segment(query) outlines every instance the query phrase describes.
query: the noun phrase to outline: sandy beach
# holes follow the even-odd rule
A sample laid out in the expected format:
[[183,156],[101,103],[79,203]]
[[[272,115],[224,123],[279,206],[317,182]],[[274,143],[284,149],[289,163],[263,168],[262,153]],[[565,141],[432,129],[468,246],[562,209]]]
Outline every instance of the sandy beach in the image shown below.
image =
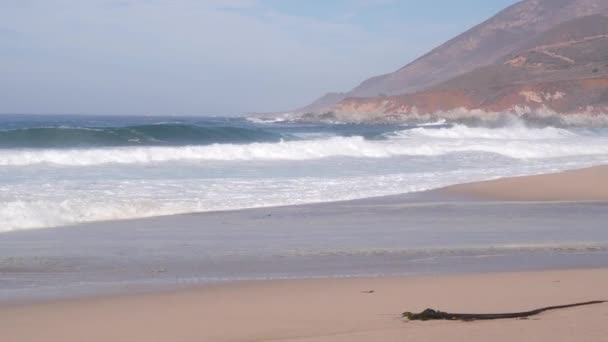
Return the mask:
[[478,198],[494,200],[537,201],[608,201],[608,166],[600,166],[578,170],[575,170],[552,174],[506,178],[496,180],[451,186],[440,190],[447,193],[470,196]]
[[527,320],[509,320],[478,322],[405,322],[399,318],[402,311],[420,311],[428,307],[454,312],[498,312],[527,310],[546,306],[602,299],[607,299],[608,269],[588,270],[400,278],[280,281],[241,283],[167,293],[67,301],[18,307],[0,307],[0,327],[3,342],[63,341],[315,341],[435,341],[439,340],[464,341],[604,341],[607,334],[608,304],[560,310],[545,313]]
[[[548,306],[607,299],[608,275],[605,248],[597,244],[607,240],[605,202],[589,202],[608,198],[605,185],[608,168],[600,167],[560,174],[515,178],[456,186],[415,196],[398,196],[328,204],[259,209],[114,222],[1,234],[0,264],[1,284],[0,327],[3,342],[58,341],[421,341],[603,341],[607,335],[608,304],[548,312],[527,320],[508,320],[481,322],[406,322],[399,318],[402,311],[421,311],[428,307],[450,312],[479,313],[522,311]],[[210,275],[227,281],[248,274],[253,277],[321,278],[302,280],[235,281],[205,285],[196,281]],[[161,291],[141,286],[155,281],[166,286]],[[324,249],[310,250],[304,247],[320,240]],[[240,238],[255,226],[256,233],[239,244]],[[113,291],[103,292],[99,284],[110,284]],[[42,300],[26,300],[48,290]],[[371,273],[378,276],[371,278],[359,276]],[[386,276],[404,273],[412,276]],[[68,298],[79,291],[83,294]]]

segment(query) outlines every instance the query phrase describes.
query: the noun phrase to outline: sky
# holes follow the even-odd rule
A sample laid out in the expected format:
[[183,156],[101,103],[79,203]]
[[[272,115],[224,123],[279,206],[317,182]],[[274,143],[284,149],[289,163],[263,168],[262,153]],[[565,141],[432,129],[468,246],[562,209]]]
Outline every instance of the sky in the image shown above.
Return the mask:
[[348,91],[367,78],[396,70],[429,50],[497,13],[516,0],[162,0],[0,0],[0,113],[150,115],[239,115],[246,112],[272,112],[302,107],[329,91]]

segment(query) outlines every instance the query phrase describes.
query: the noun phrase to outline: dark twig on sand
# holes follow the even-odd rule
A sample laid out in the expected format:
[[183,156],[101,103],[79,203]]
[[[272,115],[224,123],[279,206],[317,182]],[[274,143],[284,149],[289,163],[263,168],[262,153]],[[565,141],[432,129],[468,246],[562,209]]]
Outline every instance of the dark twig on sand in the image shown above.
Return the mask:
[[471,314],[449,313],[428,309],[420,313],[403,312],[402,317],[411,320],[419,320],[423,321],[434,320],[459,320],[463,321],[486,320],[502,319],[525,318],[536,315],[546,311],[560,309],[570,308],[574,307],[606,303],[606,301],[592,301],[566,305],[547,307],[524,312],[505,313],[483,314]]

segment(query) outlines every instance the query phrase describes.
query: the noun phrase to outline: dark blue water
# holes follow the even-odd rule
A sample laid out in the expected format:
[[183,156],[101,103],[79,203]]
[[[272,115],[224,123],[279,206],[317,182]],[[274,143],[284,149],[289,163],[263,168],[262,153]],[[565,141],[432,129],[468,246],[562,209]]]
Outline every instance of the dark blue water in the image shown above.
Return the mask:
[[229,117],[174,117],[128,116],[122,117],[110,116],[40,115],[1,115],[0,120],[0,148],[49,148],[135,146],[164,146],[205,145],[219,143],[241,144],[259,142],[277,142],[281,140],[299,140],[326,135],[337,136],[361,136],[367,139],[382,139],[384,134],[407,127],[384,125],[350,125],[275,123],[256,123],[243,118]]

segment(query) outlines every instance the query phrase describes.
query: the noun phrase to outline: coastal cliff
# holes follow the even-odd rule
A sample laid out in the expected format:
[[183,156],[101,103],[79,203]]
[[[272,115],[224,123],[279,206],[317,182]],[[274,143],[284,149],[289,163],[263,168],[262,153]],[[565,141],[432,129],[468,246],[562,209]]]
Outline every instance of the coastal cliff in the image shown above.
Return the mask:
[[335,120],[347,122],[382,122],[424,121],[435,119],[483,119],[494,118],[508,113],[526,117],[556,118],[566,123],[587,124],[597,121],[607,122],[608,106],[608,2],[599,0],[526,0],[511,6],[490,19],[455,38],[393,73],[369,79],[349,92],[328,94],[311,105],[287,114],[291,118],[307,120]]
[[412,116],[433,114],[450,117],[480,115],[474,111],[489,113],[503,113],[508,112],[520,115],[528,113],[543,114],[584,114],[590,116],[608,113],[608,17],[597,15],[578,18],[562,24],[548,31],[520,50],[505,55],[492,65],[481,67],[442,83],[427,90],[411,94],[386,97],[350,98],[343,100],[332,107],[331,111],[338,117],[374,115]]

